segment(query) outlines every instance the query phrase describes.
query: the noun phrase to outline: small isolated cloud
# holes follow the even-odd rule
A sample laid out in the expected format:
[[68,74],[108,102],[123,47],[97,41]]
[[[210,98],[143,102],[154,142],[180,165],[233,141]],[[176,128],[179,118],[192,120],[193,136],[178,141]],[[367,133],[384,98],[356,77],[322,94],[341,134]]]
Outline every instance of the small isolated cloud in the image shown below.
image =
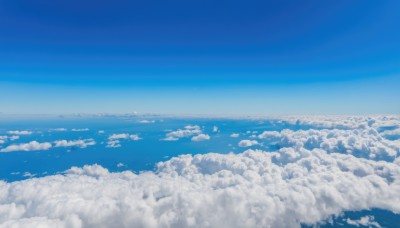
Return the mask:
[[254,140],[241,140],[238,144],[239,147],[249,147],[254,146],[259,144],[258,141]]
[[13,135],[11,136],[0,136],[0,144],[4,144],[7,140],[12,141],[19,139],[21,137],[18,135]]
[[118,168],[126,166],[126,165],[122,163],[118,163],[117,166]]
[[107,142],[107,146],[105,147],[112,148],[116,148],[121,147],[120,141],[118,140],[110,140]]
[[67,129],[65,128],[56,128],[48,130],[51,132],[54,131],[58,132],[67,131]]
[[140,120],[137,122],[146,124],[151,123],[155,123],[155,120]]
[[86,148],[87,146],[91,146],[96,144],[96,142],[92,139],[84,139],[82,140],[69,140],[71,141],[63,140],[58,140],[53,143],[55,143],[55,147],[75,147]]
[[31,178],[37,175],[35,174],[33,174],[29,172],[24,172],[24,174],[22,176],[24,177]]
[[200,126],[196,125],[188,125],[184,127],[185,129],[192,130],[200,130]]
[[78,129],[74,128],[70,131],[77,132],[81,132],[88,131],[91,129],[87,128],[82,128]]
[[12,141],[17,140],[21,137],[18,135],[12,135],[14,136],[9,136],[8,139]]
[[14,131],[7,131],[8,134],[17,135],[31,135],[32,133],[33,132],[24,130],[22,131],[16,130]]
[[134,141],[137,141],[143,139],[141,138],[140,138],[138,134],[133,134],[123,133],[121,134],[113,134],[108,137],[107,147],[112,148],[116,148],[121,147],[120,141],[123,140],[130,139]]
[[161,140],[166,141],[176,141],[180,139],[178,138],[176,138],[174,137],[169,136]]
[[200,134],[196,136],[194,136],[190,139],[193,141],[201,141],[210,140],[210,136],[206,134]]
[[99,130],[98,133],[100,134],[104,134],[106,132],[103,130]]
[[218,127],[217,126],[213,126],[213,132],[216,133],[219,131]]
[[349,218],[346,220],[347,224],[352,225],[358,227],[362,226],[364,227],[377,228],[381,228],[381,225],[375,221],[373,220],[375,220],[374,216],[364,216],[357,220],[353,220]]
[[24,151],[32,151],[43,150],[47,150],[51,148],[52,146],[49,142],[40,143],[36,141],[32,141],[28,143],[10,145],[5,148],[1,149],[0,152],[5,152]]
[[122,134],[113,134],[107,139],[112,140],[129,139],[131,139],[135,141],[142,139],[136,134],[130,134],[124,133]]
[[163,139],[161,140],[168,141],[175,141],[180,139],[181,138],[185,138],[193,136],[202,134],[202,132],[200,126],[196,125],[188,125],[183,128],[185,129],[179,129],[175,131],[172,131],[166,134],[166,137]]
[[129,136],[130,139],[134,141],[142,140],[141,139],[137,134],[133,134]]
[[241,135],[237,133],[233,133],[229,136],[233,138],[237,138]]

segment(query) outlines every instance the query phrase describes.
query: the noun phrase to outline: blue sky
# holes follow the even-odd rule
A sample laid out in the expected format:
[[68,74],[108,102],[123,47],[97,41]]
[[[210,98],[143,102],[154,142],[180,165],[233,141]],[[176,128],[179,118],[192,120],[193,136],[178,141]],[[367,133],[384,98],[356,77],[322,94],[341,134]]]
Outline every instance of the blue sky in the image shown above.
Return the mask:
[[120,113],[136,111],[175,114],[215,114],[238,115],[279,114],[351,114],[400,113],[399,97],[400,69],[400,31],[397,27],[400,23],[400,3],[395,1],[168,1],[116,1],[23,1],[0,1],[0,113],[40,113],[109,112]]

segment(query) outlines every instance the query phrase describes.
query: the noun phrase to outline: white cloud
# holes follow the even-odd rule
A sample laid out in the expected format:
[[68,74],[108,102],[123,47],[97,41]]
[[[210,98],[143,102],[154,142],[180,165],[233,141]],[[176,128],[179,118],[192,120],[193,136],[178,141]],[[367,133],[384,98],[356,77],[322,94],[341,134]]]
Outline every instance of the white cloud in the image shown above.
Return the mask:
[[55,147],[76,147],[85,148],[88,146],[94,145],[97,143],[92,139],[85,139],[81,140],[68,140],[70,141],[64,140],[58,140],[53,143],[55,143]]
[[91,129],[87,128],[82,128],[78,129],[74,128],[70,131],[77,132],[81,132],[88,131]]
[[184,127],[185,129],[192,130],[200,130],[200,126],[196,125],[188,125]]
[[349,130],[335,129],[328,129],[314,130],[316,129],[294,131],[290,130],[284,130],[280,132],[269,132],[267,131],[259,135],[259,138],[266,138],[272,140],[280,147],[294,147],[298,148],[303,147],[307,149],[321,148],[329,152],[334,152],[349,153],[366,158],[379,159],[395,158],[400,153],[400,140],[389,140],[384,138],[378,133],[376,129],[367,127],[363,129],[353,129]]
[[67,129],[65,128],[56,128],[48,130],[51,132],[52,131],[62,132],[63,131],[67,131]]
[[260,139],[264,139],[275,138],[282,136],[281,135],[279,132],[275,131],[264,131],[262,134],[258,135],[259,140]]
[[13,135],[11,136],[0,136],[0,144],[5,143],[6,140],[14,141],[19,139],[21,137],[18,135]]
[[121,134],[113,134],[108,137],[107,147],[112,148],[116,148],[121,147],[120,141],[126,139],[130,139],[134,141],[137,141],[143,139],[141,138],[140,138],[138,134],[133,134],[123,133]]
[[134,134],[133,134],[129,136],[130,139],[134,141],[137,141],[142,139],[138,136],[140,135]]
[[233,138],[237,138],[241,135],[237,133],[233,133],[229,136]]
[[129,138],[129,134],[125,133],[121,133],[123,134],[113,134],[108,137],[109,140],[114,140],[123,139],[127,139]]
[[206,134],[200,134],[196,136],[194,136],[190,139],[193,141],[201,141],[210,140],[210,136]]
[[106,132],[103,130],[99,130],[98,133],[100,134],[104,134]]
[[150,123],[155,123],[155,120],[141,120],[137,122],[147,124]]
[[167,137],[160,140],[167,141],[175,141],[179,140],[179,138],[169,137],[171,136]]
[[120,168],[121,167],[127,166],[126,165],[122,163],[118,163],[117,166],[118,167]]
[[121,147],[120,141],[118,140],[110,140],[107,142],[107,146],[105,147],[112,148],[116,148]]
[[24,172],[24,174],[22,176],[24,177],[31,178],[37,175],[35,174],[33,174],[29,172]]
[[175,141],[180,139],[181,138],[191,137],[192,136],[202,134],[201,128],[199,126],[195,125],[190,125],[183,127],[185,128],[184,130],[180,129],[173,131],[167,133],[165,138],[161,140],[168,141]]
[[21,137],[18,135],[12,135],[14,136],[9,136],[8,139],[12,141],[17,140]]
[[47,150],[51,148],[52,146],[49,142],[40,143],[36,141],[32,141],[28,143],[10,145],[5,148],[1,149],[0,152],[5,152],[24,151],[32,151],[43,150]]
[[275,152],[264,152],[257,150],[249,150],[240,154],[223,154],[183,155],[157,165],[157,171],[135,174],[129,171],[113,173],[98,165],[70,168],[65,175],[57,175],[31,179],[9,183],[0,182],[0,224],[5,227],[32,227],[40,223],[43,227],[224,227],[298,227],[302,224],[312,225],[344,212],[375,208],[400,213],[400,194],[400,166],[388,162],[363,159],[345,154],[327,153],[320,149],[309,150],[303,149],[285,148]]
[[353,220],[348,218],[347,221],[346,219],[347,224],[359,227],[362,226],[368,227],[373,228],[371,227],[379,228],[381,227],[380,224],[375,221],[374,220],[374,216],[364,216],[357,220]]
[[24,130],[22,131],[17,130],[13,131],[7,131],[8,134],[17,135],[28,135],[33,134],[31,133],[33,132]]
[[213,126],[213,132],[216,133],[219,131],[218,127],[217,126]]
[[258,141],[254,140],[241,140],[238,144],[239,147],[249,147],[254,146],[259,144]]

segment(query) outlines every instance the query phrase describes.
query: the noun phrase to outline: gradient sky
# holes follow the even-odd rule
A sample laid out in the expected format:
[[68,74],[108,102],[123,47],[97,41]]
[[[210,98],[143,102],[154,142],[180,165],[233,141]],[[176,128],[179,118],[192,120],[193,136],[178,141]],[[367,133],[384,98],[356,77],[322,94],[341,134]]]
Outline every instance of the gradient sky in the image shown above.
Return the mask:
[[282,114],[357,114],[400,113],[400,1],[340,1],[336,0],[294,1],[207,1],[121,1],[58,1],[50,0],[0,1],[0,112],[28,114],[43,113],[123,113],[136,111],[170,114],[204,114],[247,115]]

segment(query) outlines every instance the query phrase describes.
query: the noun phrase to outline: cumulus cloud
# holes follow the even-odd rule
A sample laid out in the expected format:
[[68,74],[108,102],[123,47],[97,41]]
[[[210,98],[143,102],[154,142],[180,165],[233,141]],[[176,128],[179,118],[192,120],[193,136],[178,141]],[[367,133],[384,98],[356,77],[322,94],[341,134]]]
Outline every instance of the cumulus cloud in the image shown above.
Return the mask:
[[362,226],[366,227],[370,227],[379,228],[381,227],[379,223],[376,222],[374,216],[364,216],[357,220],[353,220],[348,218],[347,221],[346,219],[347,224],[352,225],[358,227]]
[[91,129],[87,128],[83,128],[77,129],[78,128],[74,128],[70,131],[77,132],[81,132],[88,131]]
[[16,130],[12,131],[7,131],[8,134],[17,135],[30,135],[33,133],[30,131],[23,130],[23,131]]
[[116,148],[121,147],[120,141],[123,140],[130,139],[134,141],[137,141],[143,139],[138,136],[140,135],[134,134],[123,133],[121,134],[113,134],[108,137],[107,147],[112,148]]
[[349,130],[335,129],[324,129],[318,130],[314,129],[294,131],[290,130],[283,130],[280,132],[272,131],[266,131],[258,136],[261,139],[267,139],[274,143],[279,147],[294,147],[298,148],[303,147],[307,149],[321,148],[329,152],[333,152],[350,153],[356,156],[374,159],[393,159],[400,153],[400,140],[389,140],[381,136],[376,129],[370,127],[362,129],[353,129]]
[[87,146],[91,146],[96,144],[96,142],[92,139],[83,139],[79,140],[58,140],[53,143],[55,143],[55,147],[75,147],[86,148]]
[[196,136],[194,136],[190,139],[193,141],[201,141],[210,140],[210,136],[206,134],[200,134]]
[[8,139],[12,141],[17,140],[21,137],[18,135],[11,135],[13,136],[9,136]]
[[10,145],[0,150],[0,152],[5,152],[24,151],[32,151],[43,150],[47,150],[51,148],[52,146],[49,142],[40,143],[36,141],[32,141],[28,143],[16,144]]
[[254,146],[259,144],[258,141],[254,140],[241,140],[238,144],[239,147],[249,147]]
[[263,139],[276,138],[281,136],[281,134],[279,132],[275,131],[265,131],[259,135],[258,134],[258,138]]
[[189,126],[185,126],[184,129],[179,129],[175,131],[172,131],[167,133],[165,138],[161,140],[168,141],[175,141],[180,139],[181,138],[185,138],[193,136],[202,134],[202,132],[200,126],[194,125],[187,125]]
[[135,174],[129,171],[112,173],[98,165],[71,168],[62,175],[56,175],[8,183],[0,181],[0,222],[3,226],[30,227],[40,224],[45,227],[213,227],[299,227],[303,224],[312,225],[349,210],[362,210],[372,208],[382,209],[400,213],[400,171],[400,166],[389,162],[368,160],[347,154],[327,153],[320,149],[311,150],[290,148],[285,148],[274,152],[265,152],[258,150],[251,150],[238,154],[223,154],[183,155],[158,164],[155,172],[146,172]]
[[112,148],[116,148],[121,147],[120,141],[118,140],[110,140],[107,142],[107,146],[105,147]]
[[136,134],[129,134],[126,133],[122,134],[113,134],[107,139],[111,140],[128,139],[130,139],[136,141],[142,139]]
[[237,133],[233,133],[229,136],[233,138],[237,138],[241,135]]

